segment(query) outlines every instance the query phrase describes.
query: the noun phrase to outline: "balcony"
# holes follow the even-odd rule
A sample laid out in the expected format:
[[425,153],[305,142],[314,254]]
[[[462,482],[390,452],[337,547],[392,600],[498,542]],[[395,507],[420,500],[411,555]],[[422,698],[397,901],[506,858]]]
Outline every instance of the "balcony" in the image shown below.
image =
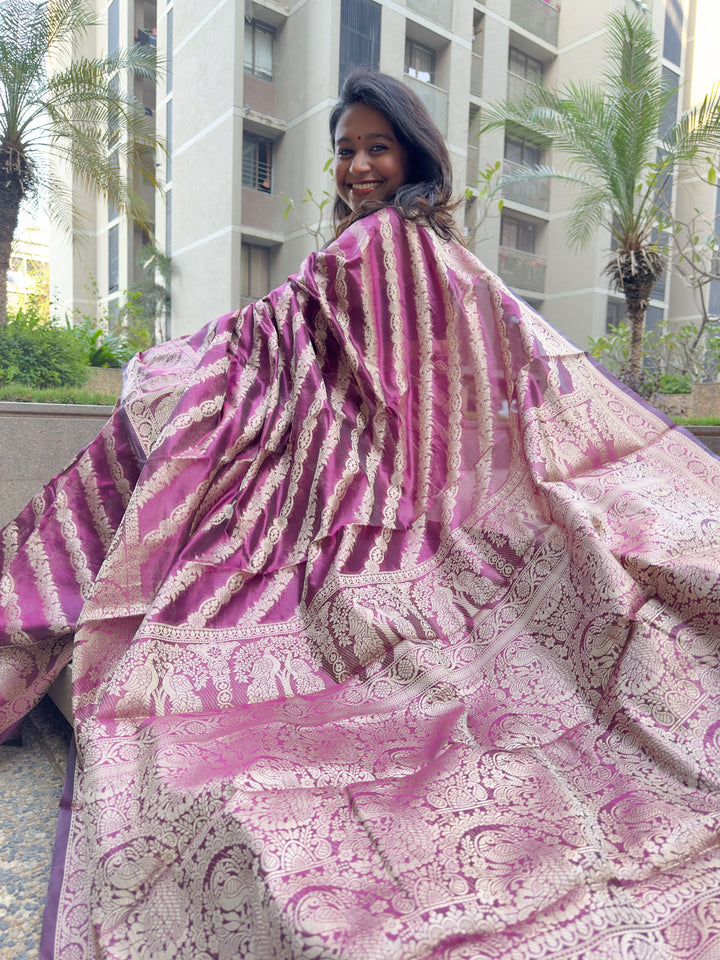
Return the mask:
[[[513,201],[540,210],[549,211],[550,183],[546,180],[526,180],[512,183],[504,184],[502,188],[502,194],[504,199]],[[521,164],[505,159],[503,163],[503,176],[511,176],[528,169]]]
[[414,11],[439,24],[450,30],[452,19],[452,0],[407,0],[407,8]]
[[479,178],[478,174],[479,170],[479,147],[476,141],[475,143],[469,143],[467,149],[467,160],[466,177],[467,185],[471,187],[476,184]]
[[483,72],[483,57],[477,54],[472,54],[471,65],[471,73],[470,94],[475,97],[482,98]]
[[499,274],[501,278],[509,287],[522,291],[528,291],[536,293],[544,293],[545,285],[546,263],[545,259],[535,254],[500,246],[499,251]]
[[448,108],[448,95],[446,91],[427,82],[421,81],[405,73],[403,77],[405,82],[418,96],[427,108],[430,115],[443,136],[447,136]]
[[242,213],[241,220],[243,236],[260,238],[266,242],[278,243],[284,241],[285,221],[285,211],[287,207],[287,200],[282,196],[242,186]]
[[557,45],[560,6],[560,2],[546,2],[546,0],[512,0],[511,7],[511,21],[535,36],[555,46]]
[[514,73],[508,72],[507,77],[507,99],[513,101],[521,99],[529,94],[531,88],[535,87],[536,84]]

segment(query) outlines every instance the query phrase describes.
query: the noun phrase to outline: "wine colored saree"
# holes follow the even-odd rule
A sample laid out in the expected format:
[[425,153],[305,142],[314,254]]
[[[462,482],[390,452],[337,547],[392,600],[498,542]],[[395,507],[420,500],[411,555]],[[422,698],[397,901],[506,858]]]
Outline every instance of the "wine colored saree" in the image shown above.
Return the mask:
[[720,463],[683,431],[634,398],[514,298],[470,253],[385,209],[357,223],[267,298],[186,338],[154,348],[128,366],[124,401],[95,442],[2,533],[1,729],[11,728],[41,695],[73,651],[77,760],[45,946],[59,960],[102,958],[399,960],[700,959],[720,956]]

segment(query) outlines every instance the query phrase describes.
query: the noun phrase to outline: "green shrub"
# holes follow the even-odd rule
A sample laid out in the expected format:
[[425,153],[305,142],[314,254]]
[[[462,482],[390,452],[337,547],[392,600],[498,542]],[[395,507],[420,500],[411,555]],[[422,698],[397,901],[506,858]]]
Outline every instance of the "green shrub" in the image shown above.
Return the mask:
[[689,377],[680,375],[664,374],[659,377],[658,384],[658,392],[669,395],[688,394],[692,392],[692,382]]
[[86,351],[88,365],[92,367],[101,367],[120,368],[136,351],[122,337],[111,333],[107,333],[101,328],[97,328],[97,322],[85,317],[84,323],[71,327],[73,334]]
[[639,381],[629,373],[630,329],[626,323],[622,322],[616,326],[612,326],[604,335],[597,338],[589,338],[590,353],[621,379],[642,395],[650,397],[656,392],[671,393],[689,393],[693,382],[700,382],[707,378],[716,379],[720,363],[720,338],[713,327],[708,328],[704,336],[698,338],[698,331],[694,324],[686,324],[679,328],[671,330],[665,321],[643,332],[643,370]]
[[87,369],[87,352],[71,331],[44,323],[38,316],[20,311],[4,326],[0,327],[0,384],[14,383],[37,387],[54,387],[68,385],[81,385],[85,380]]

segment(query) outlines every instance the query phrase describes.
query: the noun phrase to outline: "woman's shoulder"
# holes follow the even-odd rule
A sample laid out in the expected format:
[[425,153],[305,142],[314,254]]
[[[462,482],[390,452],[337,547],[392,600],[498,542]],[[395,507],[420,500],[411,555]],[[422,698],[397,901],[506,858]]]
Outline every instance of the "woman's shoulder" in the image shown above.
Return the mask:
[[[319,254],[327,256],[349,256],[362,255],[370,244],[398,241],[409,236],[418,234],[436,237],[430,226],[421,221],[407,219],[395,206],[388,205],[372,212],[352,223]],[[438,237],[439,242],[444,242]]]

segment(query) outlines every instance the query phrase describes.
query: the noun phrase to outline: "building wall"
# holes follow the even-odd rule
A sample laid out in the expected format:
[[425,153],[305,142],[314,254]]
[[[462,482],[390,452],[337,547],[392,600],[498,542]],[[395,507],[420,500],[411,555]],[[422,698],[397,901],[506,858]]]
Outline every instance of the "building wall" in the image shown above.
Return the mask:
[[[159,158],[159,173],[166,172],[166,195],[156,200],[155,227],[158,245],[173,255],[173,336],[191,332],[208,320],[262,294],[258,285],[278,286],[316,245],[305,228],[316,226],[317,209],[301,200],[309,189],[317,200],[332,192],[331,176],[323,167],[330,155],[326,122],[338,91],[342,0],[159,0],[151,5],[156,16],[158,52],[171,63],[170,77],[157,85],[155,110],[160,130],[168,130],[172,162]],[[510,47],[532,64],[542,62],[547,85],[600,78],[605,18],[611,10],[637,11],[636,0],[562,0],[561,6],[539,0],[380,0],[379,67],[407,81],[429,103],[449,145],[459,198],[487,166],[503,159],[506,139],[500,130],[476,138],[484,106],[513,92],[522,80],[508,72]],[[580,347],[606,329],[609,301],[619,301],[602,274],[610,251],[609,233],[600,230],[583,252],[568,249],[565,224],[574,197],[568,187],[553,181],[542,196],[505,194],[506,240],[519,221],[524,239],[533,234],[534,250],[518,250],[501,243],[501,217],[495,204],[488,205],[481,223],[482,200],[461,203],[457,213],[472,248]],[[275,31],[273,74],[270,79],[248,73],[244,65],[244,35],[264,25]],[[243,149],[256,136],[272,144],[272,191],[243,186]],[[406,38],[435,53],[435,74],[430,84],[404,75]],[[654,301],[655,315],[677,311],[686,319],[698,315],[680,282],[668,278],[662,298]],[[107,257],[107,214],[97,203],[94,260],[101,292]],[[125,229],[121,243],[120,291],[132,277],[133,236]],[[665,24],[665,0],[647,2],[661,46]],[[685,44],[692,35],[697,0],[682,0]],[[113,0],[121,6],[124,36],[132,36],[129,0]],[[683,55],[679,64],[662,62],[682,80],[692,54]],[[688,188],[675,185],[683,205]],[[562,158],[548,155],[542,161],[561,163]],[[107,10],[107,0],[98,0],[98,10]]]

